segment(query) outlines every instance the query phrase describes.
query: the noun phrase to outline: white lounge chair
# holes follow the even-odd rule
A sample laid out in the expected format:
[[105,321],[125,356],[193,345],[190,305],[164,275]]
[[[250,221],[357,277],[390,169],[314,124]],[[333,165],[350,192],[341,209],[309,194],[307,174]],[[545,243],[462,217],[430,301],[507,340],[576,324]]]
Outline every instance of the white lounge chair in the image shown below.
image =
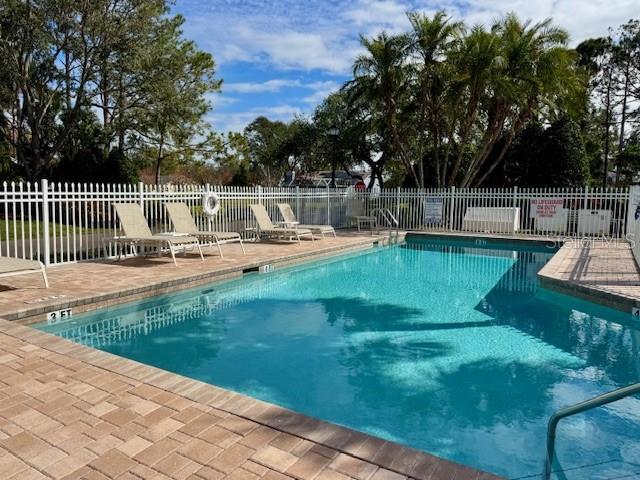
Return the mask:
[[310,236],[312,241],[315,241],[311,230],[307,229],[288,227],[278,227],[273,224],[264,206],[259,204],[250,205],[250,207],[256,220],[258,227],[256,234],[259,240],[263,237],[280,238],[278,239],[287,238],[291,239],[295,237],[299,243],[300,241],[300,236]]
[[29,274],[40,273],[44,279],[45,288],[49,288],[49,285],[45,267],[43,263],[37,260],[30,260],[11,257],[0,257],[0,277],[5,277]]
[[347,208],[347,214],[348,218],[356,220],[358,231],[360,231],[362,225],[369,225],[372,232],[377,226],[377,218],[375,215],[367,214],[365,208],[364,201],[360,199],[352,199],[348,201]]
[[175,255],[176,252],[185,250],[190,247],[197,248],[202,260],[204,259],[198,239],[194,236],[165,234],[153,234],[150,229],[139,205],[132,203],[117,203],[113,205],[121,224],[124,235],[113,239],[120,243],[127,243],[137,246],[150,246],[157,247],[160,253],[162,247],[166,246],[169,250],[174,263],[177,266]]
[[284,220],[283,224],[286,226],[293,226],[296,228],[307,229],[319,234],[324,238],[325,233],[329,233],[336,237],[336,233],[334,229],[331,225],[315,225],[299,224],[289,204],[277,204],[277,206],[283,216]]
[[244,255],[246,252],[240,234],[236,232],[218,231],[203,231],[198,228],[192,216],[187,204],[183,203],[166,203],[165,206],[168,214],[173,224],[174,229],[177,233],[186,234],[197,238],[201,241],[211,241],[216,244],[220,257],[223,257],[221,246],[222,243],[235,242],[239,242]]

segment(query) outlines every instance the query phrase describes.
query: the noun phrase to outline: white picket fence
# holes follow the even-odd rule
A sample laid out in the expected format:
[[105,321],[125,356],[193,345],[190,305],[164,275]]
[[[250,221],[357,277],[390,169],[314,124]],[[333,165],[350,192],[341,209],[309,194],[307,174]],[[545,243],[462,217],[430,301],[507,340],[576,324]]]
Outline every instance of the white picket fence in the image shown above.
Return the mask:
[[[162,186],[138,184],[118,185],[100,184],[53,183],[44,180],[38,183],[3,183],[0,187],[0,255],[38,259],[48,264],[54,264],[106,258],[115,255],[115,246],[109,240],[119,234],[119,224],[112,207],[113,202],[134,202],[140,204],[152,230],[156,232],[172,231],[163,203],[184,202],[188,204],[201,229],[238,231],[245,237],[251,236],[255,224],[249,205],[256,203],[264,204],[273,220],[280,220],[276,203],[289,203],[300,221],[307,224],[330,224],[337,228],[352,228],[355,213],[376,213],[381,209],[388,209],[398,221],[400,230],[461,231],[519,235],[624,238],[628,231],[627,224],[633,216],[629,210],[630,189],[626,188],[594,189],[386,189],[376,192],[358,192],[353,190],[321,188],[277,188],[194,185],[174,185]],[[216,192],[221,200],[221,208],[217,215],[209,220],[202,212],[201,203],[205,192]]]

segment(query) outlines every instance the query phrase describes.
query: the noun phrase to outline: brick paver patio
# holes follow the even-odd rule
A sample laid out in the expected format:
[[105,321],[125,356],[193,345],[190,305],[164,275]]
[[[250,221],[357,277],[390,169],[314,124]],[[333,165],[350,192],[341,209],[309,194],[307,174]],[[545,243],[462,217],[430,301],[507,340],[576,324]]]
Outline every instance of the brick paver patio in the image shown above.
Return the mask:
[[[489,480],[497,477],[383,440],[283,409],[274,405],[58,338],[13,321],[0,320],[0,478],[9,480],[50,479],[239,479],[396,480],[412,478],[438,480],[468,479]],[[250,244],[245,257],[237,246],[226,246],[224,260],[210,254],[204,263],[193,256],[181,257],[177,268],[166,258],[154,257],[59,266],[50,269],[51,290],[41,288],[37,276],[2,280],[9,287],[0,292],[0,317],[16,317],[37,313],[31,319],[40,319],[44,310],[69,304],[80,311],[239,274],[244,270],[268,263],[285,264],[352,249],[365,248],[378,238],[343,234],[339,238],[298,245]],[[640,304],[640,272],[626,243],[566,243],[539,274],[544,285],[623,309]]]
[[440,480],[466,479],[489,480],[495,477],[415,450],[295,413],[261,401],[67,341],[17,323],[0,320],[0,478],[8,480],[52,479],[128,479],[236,479],[399,480],[409,478]]
[[174,265],[168,256],[129,257],[121,261],[110,260],[58,265],[48,268],[50,288],[45,290],[39,275],[30,275],[2,278],[0,285],[0,318],[12,320],[23,317],[38,315],[31,320],[44,320],[44,312],[61,308],[73,307],[76,313],[91,308],[98,308],[133,299],[137,296],[149,296],[178,288],[184,288],[239,274],[244,270],[270,263],[279,266],[292,262],[310,259],[314,256],[335,254],[340,251],[371,246],[374,242],[383,241],[385,237],[366,234],[342,233],[336,238],[327,238],[313,242],[304,240],[300,244],[282,243],[247,243],[244,256],[238,244],[223,245],[224,258],[219,257],[215,248],[204,247],[205,259],[203,263],[197,254],[191,253],[178,257],[178,266]]
[[640,305],[640,270],[635,261],[629,244],[623,241],[605,242],[597,241],[568,241],[561,248],[538,274],[543,286],[581,297],[587,300],[630,312],[632,307]]
[[[31,328],[18,321],[0,320],[0,480],[57,479],[231,479],[398,480],[410,478],[440,480],[464,479],[487,480],[498,478],[421,452],[283,409],[274,405],[58,338]],[[224,247],[225,259],[210,255],[204,263],[194,256],[180,257],[177,269],[168,258],[134,258],[119,262],[104,261],[50,267],[51,289],[42,289],[37,276],[3,279],[4,290],[0,292],[0,317],[16,319],[31,314],[27,321],[41,320],[44,311],[69,305],[80,311],[240,274],[243,270],[268,263],[283,264],[348,250],[365,248],[381,238],[343,233],[339,238],[298,245],[248,244],[246,257],[235,244]]]

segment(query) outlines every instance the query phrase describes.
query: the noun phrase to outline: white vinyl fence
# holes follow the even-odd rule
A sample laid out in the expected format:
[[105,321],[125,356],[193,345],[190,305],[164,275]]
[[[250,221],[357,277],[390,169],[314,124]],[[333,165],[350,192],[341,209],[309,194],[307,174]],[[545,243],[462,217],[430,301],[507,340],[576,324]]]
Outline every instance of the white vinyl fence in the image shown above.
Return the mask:
[[[337,228],[352,228],[355,215],[370,214],[379,216],[381,228],[387,228],[380,210],[387,210],[398,222],[398,228],[406,230],[449,231],[544,236],[624,238],[633,215],[629,210],[630,189],[626,188],[596,189],[387,189],[377,192],[359,192],[352,190],[320,188],[277,188],[194,185],[172,185],[162,186],[138,184],[120,185],[99,184],[53,183],[44,180],[38,183],[4,183],[0,185],[0,255],[38,259],[48,264],[54,264],[105,258],[115,255],[115,246],[109,240],[119,234],[119,224],[112,207],[112,203],[125,202],[139,203],[153,232],[172,231],[163,203],[169,202],[186,202],[201,229],[237,231],[246,237],[252,237],[255,224],[249,205],[259,203],[265,205],[273,220],[281,220],[276,203],[289,203],[302,224],[331,224]],[[211,220],[203,214],[201,204],[205,192],[216,192],[221,199],[221,209]]]

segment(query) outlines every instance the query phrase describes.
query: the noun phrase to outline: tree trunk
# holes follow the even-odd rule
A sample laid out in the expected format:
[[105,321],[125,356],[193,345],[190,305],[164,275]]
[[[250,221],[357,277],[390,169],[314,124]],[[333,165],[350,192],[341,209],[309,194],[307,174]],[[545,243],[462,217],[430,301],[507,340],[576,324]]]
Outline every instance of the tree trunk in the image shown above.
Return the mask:
[[162,158],[163,153],[164,139],[164,132],[160,134],[160,138],[158,150],[158,155],[156,161],[155,183],[158,185],[160,184],[160,180],[161,164],[163,157]]
[[[464,149],[469,137],[473,123],[477,116],[479,101],[478,84],[474,83],[474,93],[470,98],[465,119],[462,128],[459,144],[458,154],[455,159],[452,172],[448,182],[447,181],[447,186],[451,186],[455,183],[462,161],[464,154]],[[453,138],[453,135],[448,138]]]
[[383,179],[382,170],[379,170],[377,175],[378,181],[378,183],[381,190],[384,186],[384,181]]
[[[623,96],[622,101],[620,131],[618,149],[619,155],[624,149],[624,142],[625,128],[627,112],[627,104],[629,91],[630,81],[630,72],[629,61],[627,61],[625,68],[625,79],[623,91]],[[616,169],[615,182],[618,183],[620,166],[621,165],[617,164]]]
[[610,144],[609,136],[611,120],[611,88],[613,69],[610,65],[609,69],[606,93],[605,110],[605,138],[603,166],[603,174],[602,185],[605,189],[607,185],[608,163]]
[[481,143],[481,147],[474,157],[460,185],[463,188],[467,188],[475,178],[499,138],[504,127],[505,121],[507,117],[507,111],[499,104],[497,104],[494,111],[489,115],[489,122]]
[[369,183],[367,186],[367,191],[371,191],[373,187],[374,186],[378,168],[375,164],[371,164],[371,175]]
[[119,77],[118,84],[118,104],[117,119],[118,141],[118,147],[121,152],[124,152],[125,147],[126,135],[125,118],[125,114],[127,107],[127,99],[124,90],[122,72]]

